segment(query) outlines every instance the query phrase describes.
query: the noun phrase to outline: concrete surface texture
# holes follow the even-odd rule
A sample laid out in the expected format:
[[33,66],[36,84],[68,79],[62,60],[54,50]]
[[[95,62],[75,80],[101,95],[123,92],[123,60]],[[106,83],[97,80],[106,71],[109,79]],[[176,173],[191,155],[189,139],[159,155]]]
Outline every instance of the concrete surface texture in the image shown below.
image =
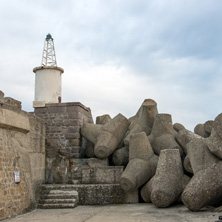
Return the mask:
[[205,208],[198,212],[192,212],[188,210],[185,206],[181,205],[176,205],[169,208],[157,208],[152,204],[124,204],[120,205],[93,206],[79,206],[74,209],[56,209],[44,210],[38,209],[30,213],[18,216],[15,218],[5,220],[5,222],[45,222],[43,221],[52,222],[64,222],[62,221],[71,222],[105,222],[103,221],[110,222],[120,221],[123,222],[158,222],[162,221],[167,222],[210,222],[219,221],[218,218],[222,213],[214,213],[212,208]]
[[81,131],[82,136],[83,136],[91,142],[95,144],[94,152],[96,157],[101,158],[99,159],[104,159],[111,155],[117,148],[118,145],[122,140],[127,130],[130,123],[130,121],[125,117],[121,114],[119,114],[102,126],[94,124],[95,125],[89,124],[83,124]]

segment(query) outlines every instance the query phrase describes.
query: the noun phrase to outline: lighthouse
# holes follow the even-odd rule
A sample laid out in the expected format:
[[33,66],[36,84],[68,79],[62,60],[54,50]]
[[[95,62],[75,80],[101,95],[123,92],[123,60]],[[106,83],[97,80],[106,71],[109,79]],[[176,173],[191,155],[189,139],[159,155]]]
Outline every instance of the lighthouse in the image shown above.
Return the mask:
[[61,103],[61,91],[62,73],[64,72],[63,68],[57,66],[54,42],[51,34],[47,34],[44,43],[41,66],[33,68],[33,72],[35,73],[35,98],[33,102],[33,106],[34,108],[41,107],[45,107],[46,104],[55,103]]

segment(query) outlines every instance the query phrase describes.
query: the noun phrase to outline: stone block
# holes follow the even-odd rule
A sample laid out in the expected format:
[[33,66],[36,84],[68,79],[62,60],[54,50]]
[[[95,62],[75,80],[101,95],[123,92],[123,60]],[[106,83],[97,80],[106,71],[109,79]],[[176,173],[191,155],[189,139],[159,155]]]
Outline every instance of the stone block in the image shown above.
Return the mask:
[[56,126],[48,126],[48,130],[50,133],[54,133],[58,131],[58,127]]
[[68,145],[71,146],[80,146],[80,140],[78,139],[69,139],[68,141]]
[[33,101],[33,108],[45,107],[45,101]]
[[42,183],[45,179],[45,168],[41,168],[37,169],[37,168],[33,170],[32,171],[32,179],[33,177],[32,182],[34,183],[38,183],[36,184]]
[[66,109],[66,107],[60,106],[50,106],[48,107],[47,108],[47,113],[65,113]]
[[44,181],[44,173],[41,171],[44,171],[45,167],[45,154],[37,153],[30,153],[29,155],[30,159],[30,163],[32,176],[33,181]]
[[39,114],[42,113],[40,114],[45,114],[47,110],[47,108],[45,107],[37,107],[37,109],[36,107],[34,112],[38,117],[38,113]]
[[65,119],[63,123],[64,126],[75,126],[76,121],[73,119]]
[[92,168],[99,167],[109,166],[108,165],[109,163],[108,158],[106,159],[90,158],[88,159],[86,159],[88,166]]
[[68,112],[68,117],[71,119],[79,119],[79,113],[77,112]]
[[35,113],[35,115],[42,119],[45,119],[45,114],[43,113]]
[[66,133],[65,136],[66,139],[80,139],[80,133],[76,132],[77,133]]
[[72,113],[78,112],[79,110],[78,106],[67,106],[66,109],[67,112]]
[[81,148],[80,146],[69,146],[71,147],[66,147],[71,150],[71,153],[79,153],[79,152]]
[[18,113],[13,111],[4,109],[0,109],[0,128],[11,129],[25,133],[27,133],[30,131],[30,127],[29,120],[28,116],[24,115],[21,114],[23,113]]
[[87,166],[88,165],[87,161],[89,160],[87,159],[82,159],[84,158],[80,159],[71,159],[70,162],[71,166],[74,168],[82,166]]
[[3,102],[16,107],[20,109],[21,109],[21,102],[10,97],[4,97],[3,100]]
[[80,132],[80,127],[78,126],[69,126],[68,129],[68,133],[73,133]]
[[119,183],[121,175],[122,175],[123,171],[123,167],[118,167],[106,166],[108,167],[92,168],[88,167],[82,168],[82,183],[85,184],[115,184]]
[[[76,139],[75,135],[76,137],[76,134],[72,133],[66,133],[65,136],[66,139]],[[78,139],[80,136],[77,137]]]

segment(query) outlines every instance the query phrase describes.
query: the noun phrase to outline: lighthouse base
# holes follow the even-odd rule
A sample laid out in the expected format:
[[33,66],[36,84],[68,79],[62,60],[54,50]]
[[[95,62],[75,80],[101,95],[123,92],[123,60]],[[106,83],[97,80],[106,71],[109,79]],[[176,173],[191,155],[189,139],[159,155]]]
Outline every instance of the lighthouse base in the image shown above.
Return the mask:
[[33,101],[33,108],[44,107],[45,107],[45,101]]

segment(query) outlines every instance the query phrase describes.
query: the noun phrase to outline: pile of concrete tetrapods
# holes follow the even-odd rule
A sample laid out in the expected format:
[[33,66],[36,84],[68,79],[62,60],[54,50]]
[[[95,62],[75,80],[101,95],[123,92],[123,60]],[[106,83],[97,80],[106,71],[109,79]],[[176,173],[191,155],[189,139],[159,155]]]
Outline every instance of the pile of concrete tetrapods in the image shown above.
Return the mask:
[[126,167],[121,177],[120,182],[121,187],[126,191],[133,191],[139,188],[142,199],[146,202],[151,202],[158,207],[167,207],[176,202],[182,202],[188,208],[193,211],[197,211],[208,205],[216,206],[222,202],[222,178],[221,174],[222,170],[222,114],[220,114],[213,120],[208,121],[203,124],[199,124],[194,128],[194,133],[186,129],[182,124],[178,123],[172,124],[172,119],[170,114],[159,114],[157,108],[157,103],[151,99],[145,99],[135,116],[128,119],[121,114],[119,114],[113,118],[108,115],[100,116],[96,118],[96,124],[84,123],[81,129],[81,134],[88,140],[85,151],[88,157],[96,157],[101,159],[110,158],[113,165]]

